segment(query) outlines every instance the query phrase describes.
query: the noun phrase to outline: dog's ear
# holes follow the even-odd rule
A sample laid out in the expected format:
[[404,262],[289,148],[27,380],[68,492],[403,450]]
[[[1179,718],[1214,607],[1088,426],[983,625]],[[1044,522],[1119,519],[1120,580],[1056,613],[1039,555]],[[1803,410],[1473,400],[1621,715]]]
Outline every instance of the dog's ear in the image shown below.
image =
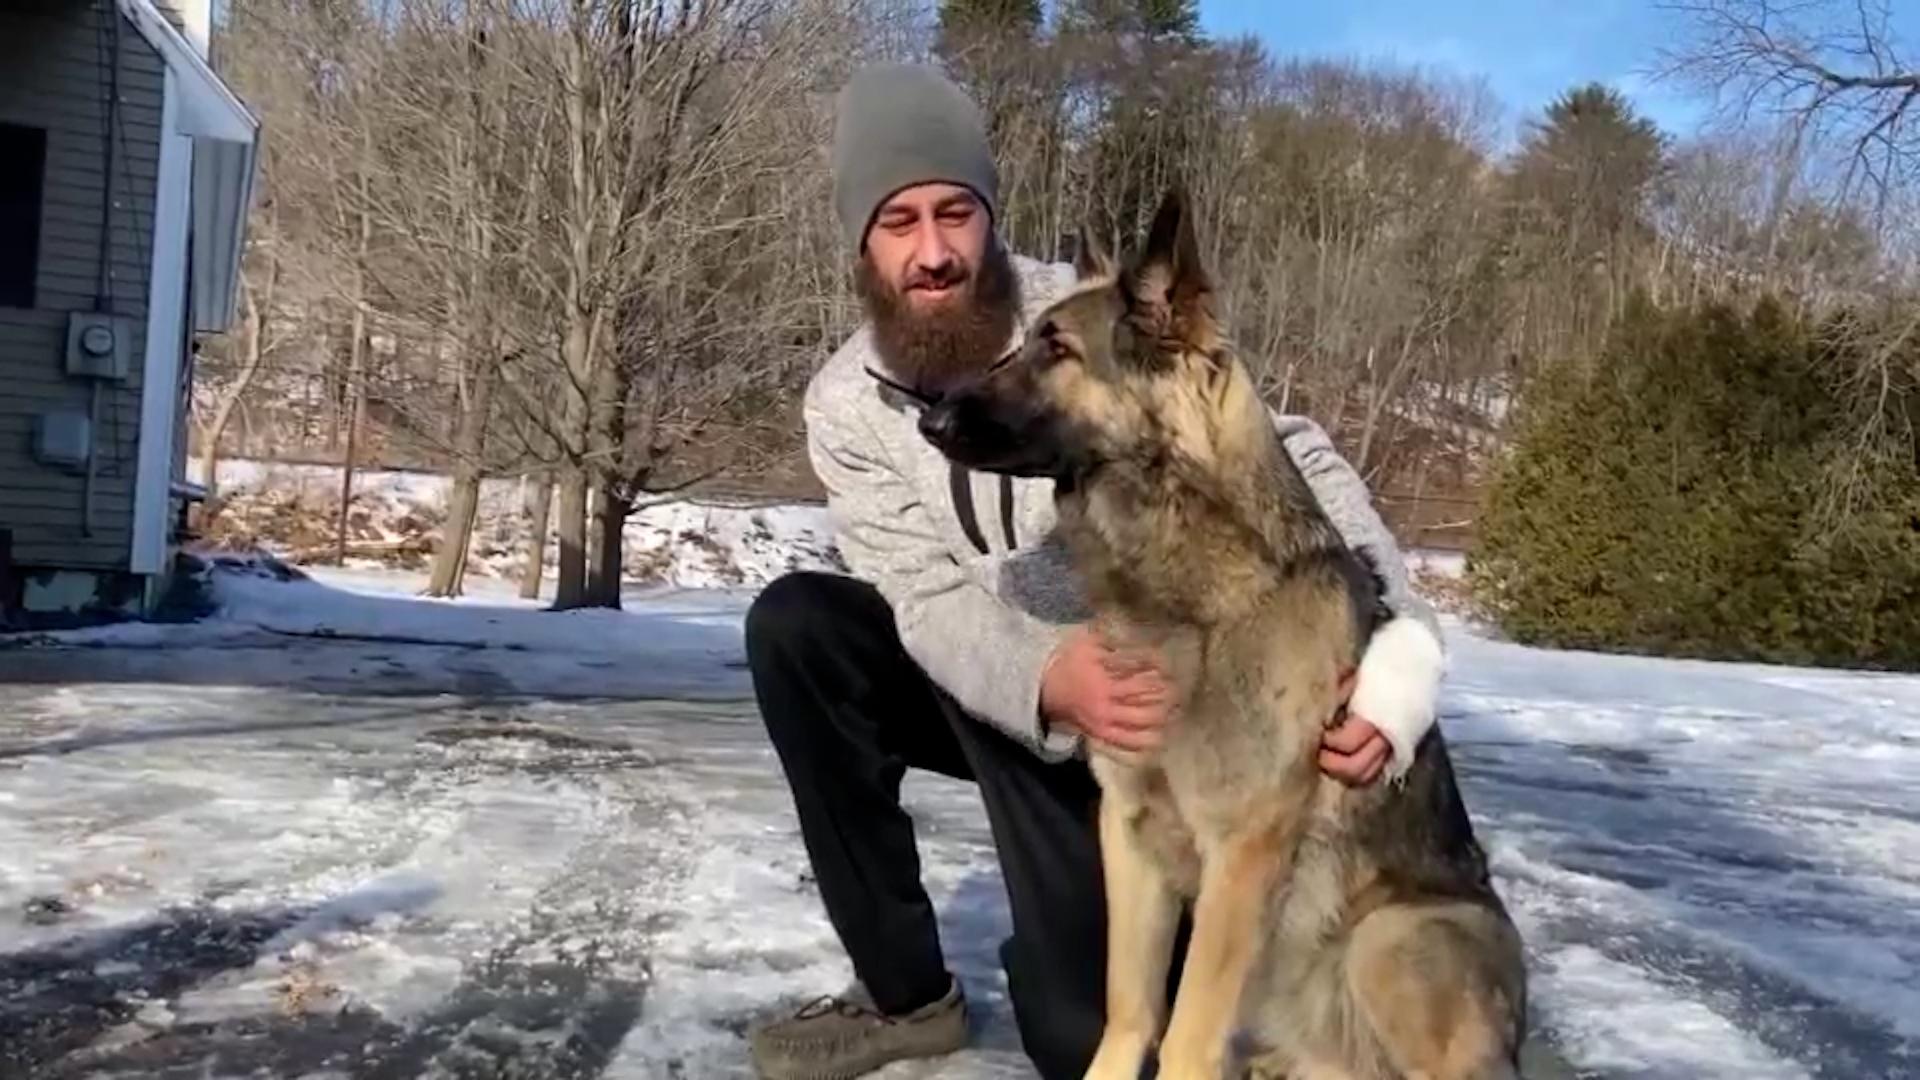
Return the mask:
[[1177,185],[1167,190],[1156,212],[1137,261],[1128,277],[1135,309],[1155,330],[1201,350],[1210,350],[1218,343],[1212,308],[1212,283],[1200,257],[1199,245],[1189,201],[1183,188]]
[[1116,270],[1114,262],[1105,249],[1090,230],[1083,226],[1075,231],[1073,265],[1080,281],[1114,277]]

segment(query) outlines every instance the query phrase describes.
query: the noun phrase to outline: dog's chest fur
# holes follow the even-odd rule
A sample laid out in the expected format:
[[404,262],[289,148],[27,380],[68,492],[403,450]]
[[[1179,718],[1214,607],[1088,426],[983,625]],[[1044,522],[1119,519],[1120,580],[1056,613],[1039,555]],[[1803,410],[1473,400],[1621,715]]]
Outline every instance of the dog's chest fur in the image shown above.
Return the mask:
[[1258,525],[1241,517],[1233,506],[1181,483],[1166,471],[1132,466],[1110,466],[1081,486],[1061,493],[1056,500],[1060,533],[1086,579],[1087,594],[1097,612],[1121,614],[1140,627],[1204,626],[1221,623],[1258,600],[1271,586],[1275,567]]
[[[1314,787],[1310,816],[1273,929],[1274,943],[1296,943],[1295,957],[1339,922],[1354,869],[1340,853],[1349,849],[1350,793],[1338,783],[1322,781],[1313,759],[1321,733],[1319,716],[1301,702],[1324,697],[1339,664],[1352,662],[1359,630],[1344,549],[1324,549],[1327,523],[1284,499],[1214,495],[1142,469],[1111,469],[1058,495],[1058,518],[1095,610],[1115,634],[1159,646],[1181,704],[1161,752],[1148,761],[1093,754],[1093,768],[1106,796],[1127,804],[1135,831],[1180,894],[1191,901],[1199,892],[1203,852],[1253,816],[1283,788]],[[1285,560],[1275,539],[1296,553]]]
[[1287,711],[1274,709],[1273,686],[1293,673],[1277,669],[1264,625],[1290,604],[1289,594],[1316,587],[1310,581],[1286,579],[1267,540],[1271,528],[1241,517],[1242,507],[1181,486],[1176,479],[1137,469],[1112,469],[1058,497],[1060,532],[1086,577],[1086,589],[1094,609],[1111,635],[1159,648],[1181,704],[1162,751],[1149,763],[1095,754],[1096,776],[1112,795],[1136,804],[1138,827],[1189,897],[1197,890],[1198,848],[1230,828],[1238,816],[1297,770],[1299,756],[1318,744],[1319,730],[1289,731]]

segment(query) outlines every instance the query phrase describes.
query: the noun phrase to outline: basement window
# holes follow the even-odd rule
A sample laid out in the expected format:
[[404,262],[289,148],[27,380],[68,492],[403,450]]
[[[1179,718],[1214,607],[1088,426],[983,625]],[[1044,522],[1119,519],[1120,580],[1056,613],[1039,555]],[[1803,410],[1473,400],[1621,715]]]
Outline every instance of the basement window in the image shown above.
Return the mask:
[[46,129],[0,122],[0,307],[35,308],[47,142]]

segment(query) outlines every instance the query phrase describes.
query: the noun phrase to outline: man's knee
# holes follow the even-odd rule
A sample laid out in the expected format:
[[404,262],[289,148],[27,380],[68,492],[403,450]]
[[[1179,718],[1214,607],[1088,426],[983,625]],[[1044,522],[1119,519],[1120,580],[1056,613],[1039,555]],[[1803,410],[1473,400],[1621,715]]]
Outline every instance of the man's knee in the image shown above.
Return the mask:
[[802,570],[789,572],[771,581],[751,602],[743,626],[749,668],[758,674],[762,665],[775,655],[818,642],[832,635],[834,622],[863,614],[862,609],[877,600],[884,605],[871,585],[857,579],[827,572]]
[[885,657],[900,650],[889,604],[871,584],[845,575],[814,571],[793,571],[771,581],[750,604],[743,627],[747,667],[768,724],[774,723],[776,710],[767,708],[768,698],[783,702],[824,693],[845,698]]
[[800,638],[808,610],[817,606],[816,599],[822,587],[816,579],[824,575],[811,571],[793,571],[776,578],[763,588],[751,602],[744,619],[743,631],[750,667],[772,650],[783,649]]

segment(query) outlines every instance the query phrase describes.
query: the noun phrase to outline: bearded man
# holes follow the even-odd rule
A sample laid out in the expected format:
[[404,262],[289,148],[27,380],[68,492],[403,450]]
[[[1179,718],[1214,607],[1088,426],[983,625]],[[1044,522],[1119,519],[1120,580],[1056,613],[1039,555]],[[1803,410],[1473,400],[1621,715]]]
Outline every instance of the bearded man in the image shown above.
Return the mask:
[[[1045,1080],[1078,1080],[1091,1060],[1104,1024],[1105,912],[1096,820],[1097,788],[1080,749],[1085,738],[1142,750],[1157,745],[1168,713],[1168,688],[1149,657],[1114,655],[1079,621],[1086,613],[1058,546],[1045,543],[1054,520],[1051,483],[972,474],[952,466],[917,434],[917,400],[1015,349],[1029,320],[1075,283],[1073,268],[1012,255],[997,232],[998,183],[981,116],[967,95],[931,66],[885,65],[860,70],[839,95],[833,147],[834,203],[868,321],[815,375],[804,398],[807,444],[850,576],[796,571],[771,583],[750,608],[744,635],[758,705],[789,785],[822,901],[859,982],[851,991],[818,999],[755,1030],[751,1052],[762,1077],[857,1076],[896,1060],[944,1055],[965,1045],[968,1023],[963,990],[946,965],[900,785],[908,767],[974,782],[980,789],[1010,904],[1013,932],[999,951],[1025,1052]],[[1438,688],[1429,660],[1369,656],[1361,678],[1395,678],[1397,715],[1354,716],[1326,735],[1322,769],[1356,785],[1402,769],[1433,720]],[[1275,417],[1286,447],[1349,545],[1370,549],[1388,582],[1387,604],[1441,636],[1434,614],[1409,593],[1403,559],[1358,476],[1309,419]]]

